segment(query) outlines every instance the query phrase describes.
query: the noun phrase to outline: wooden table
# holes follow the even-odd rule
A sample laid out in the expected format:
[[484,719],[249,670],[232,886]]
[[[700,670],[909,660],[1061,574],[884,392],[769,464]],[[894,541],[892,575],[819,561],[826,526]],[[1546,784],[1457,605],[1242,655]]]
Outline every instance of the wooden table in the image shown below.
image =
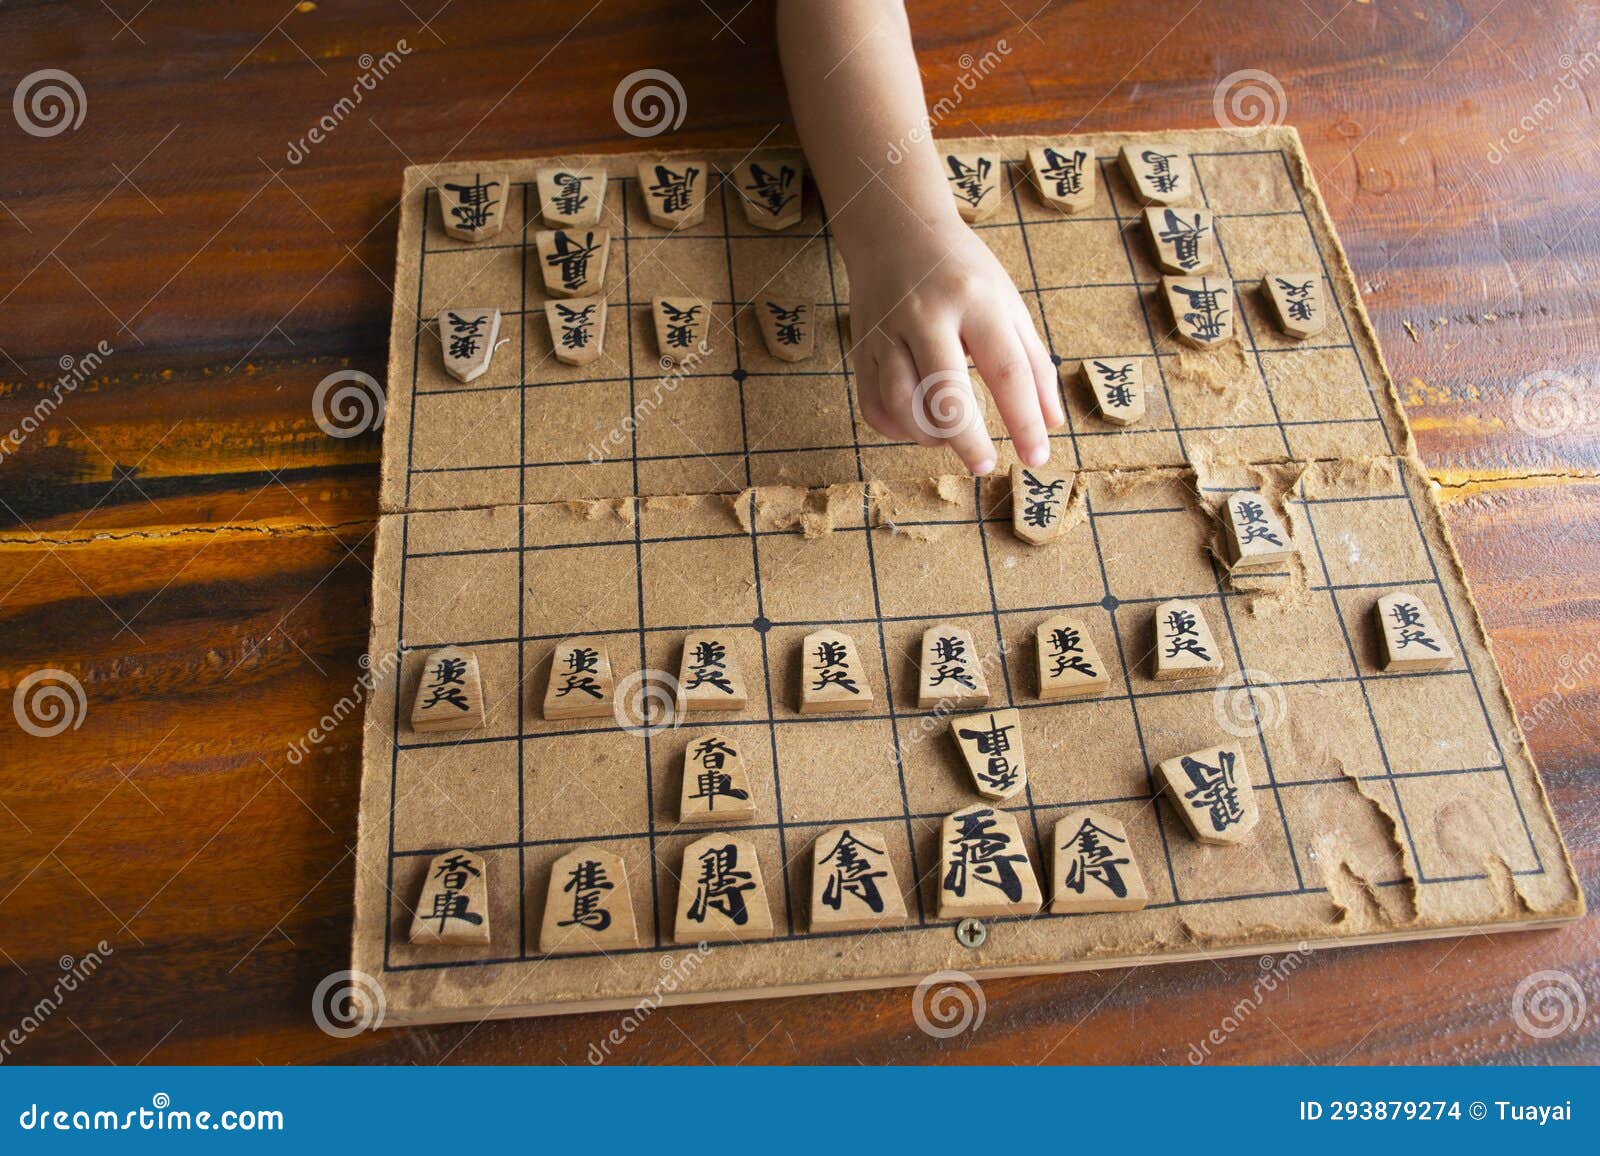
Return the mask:
[[[617,79],[639,68],[667,68],[685,83],[689,112],[672,145],[754,144],[787,118],[765,4],[449,4],[428,27],[405,4],[248,2],[200,7],[112,4],[29,7],[0,16],[17,72],[64,68],[83,84],[87,112],[78,128],[39,138],[5,125],[0,201],[0,430],[52,395],[60,359],[111,350],[0,468],[0,678],[6,692],[41,666],[72,671],[87,694],[81,726],[47,739],[0,727],[0,1029],[8,1029],[54,985],[62,958],[110,947],[99,970],[11,1052],[14,1061],[494,1061],[579,1063],[620,1017],[600,1015],[328,1037],[311,1022],[312,989],[348,961],[360,733],[349,720],[296,766],[285,751],[353,688],[365,646],[379,438],[329,438],[312,420],[311,391],[336,368],[384,374],[399,175],[406,162],[629,148],[609,104]],[[1045,5],[916,4],[917,41],[930,98],[961,91],[946,134],[1212,125],[1218,79],[1247,68],[1276,79],[1343,237],[1460,549],[1583,880],[1599,878],[1595,697],[1600,687],[1600,537],[1592,510],[1600,495],[1595,114],[1567,79],[1600,69],[1600,26],[1570,3],[1346,4],[1341,1]],[[916,1029],[907,990],[659,1010],[612,1052],[619,1062],[1179,1062],[1249,994],[1259,962],[1251,959],[986,983],[982,1029],[939,1041]],[[1317,953],[1209,1050],[1217,1062],[1596,1061],[1598,1019],[1543,1040],[1516,1029],[1509,1012],[1514,988],[1532,971],[1562,970],[1600,1003],[1600,918],[1556,930]],[[988,51],[1002,61],[968,92],[958,78]],[[359,81],[389,51],[396,62],[368,90]]]

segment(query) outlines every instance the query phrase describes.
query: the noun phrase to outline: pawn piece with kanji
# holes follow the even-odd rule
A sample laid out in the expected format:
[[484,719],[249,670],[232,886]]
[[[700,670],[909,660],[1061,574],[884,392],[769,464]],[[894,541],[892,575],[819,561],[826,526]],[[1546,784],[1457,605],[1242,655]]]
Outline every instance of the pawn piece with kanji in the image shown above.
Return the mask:
[[429,653],[424,660],[411,715],[412,731],[426,733],[475,729],[484,722],[484,702],[478,662],[472,652],[456,647],[448,647]]
[[969,708],[986,704],[990,698],[986,676],[971,633],[960,625],[941,623],[928,628],[922,636],[918,690],[918,709],[925,710],[946,707]]
[[1036,629],[1038,681],[1038,695],[1041,700],[1051,701],[1081,697],[1104,692],[1110,686],[1109,675],[1084,621],[1062,614],[1047,619]]
[[681,365],[707,355],[711,350],[709,339],[710,304],[704,300],[696,298],[657,298],[652,301],[653,324],[662,366]]
[[1073,490],[1075,474],[1044,467],[1031,467],[1018,463],[1013,465],[1011,472],[1012,532],[1021,540],[1031,545],[1038,545],[1059,539],[1067,528],[1067,506]]
[[1146,393],[1143,378],[1143,362],[1135,358],[1107,358],[1086,358],[1081,364],[1082,375],[1092,392],[1101,417],[1117,425],[1133,425],[1144,418],[1146,410]]
[[497,345],[503,317],[499,310],[487,308],[446,308],[438,314],[437,322],[444,368],[451,376],[464,383],[470,383],[487,372]]
[[799,362],[812,356],[815,343],[815,305],[810,301],[761,295],[753,306],[765,346],[772,357],[787,362]]
[[679,672],[676,697],[679,712],[743,710],[747,702],[746,686],[740,672],[736,638],[732,632],[721,630],[690,631],[685,638]]
[[1197,603],[1184,600],[1171,600],[1157,605],[1155,612],[1155,666],[1153,674],[1157,680],[1173,680],[1214,676],[1222,673],[1224,663],[1204,613]]
[[543,717],[548,720],[612,716],[614,709],[614,683],[606,645],[598,640],[586,639],[560,643],[552,654],[551,671],[543,706]]
[[802,644],[799,712],[803,714],[854,712],[867,710],[873,704],[873,693],[854,639],[839,631],[824,629],[807,635]]
[[1322,278],[1317,274],[1306,272],[1268,273],[1262,283],[1262,289],[1271,304],[1273,313],[1282,332],[1291,338],[1303,340],[1321,333],[1326,325],[1326,310]]
[[1431,611],[1423,600],[1412,591],[1393,591],[1376,600],[1375,610],[1380,626],[1385,672],[1444,670],[1455,663],[1453,650],[1438,629]]
[[603,354],[607,315],[607,303],[602,297],[550,300],[543,306],[551,334],[552,350],[556,359],[565,364],[580,366],[590,364]]
[[1264,496],[1256,491],[1238,491],[1229,496],[1225,505],[1227,537],[1226,544],[1233,569],[1242,571],[1286,564],[1296,553],[1293,539]]

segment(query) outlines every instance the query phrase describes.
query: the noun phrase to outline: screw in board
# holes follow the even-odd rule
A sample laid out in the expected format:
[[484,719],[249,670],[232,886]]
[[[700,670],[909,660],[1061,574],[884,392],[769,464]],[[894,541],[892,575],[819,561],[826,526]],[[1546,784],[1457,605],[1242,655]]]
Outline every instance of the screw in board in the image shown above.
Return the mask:
[[975,949],[982,946],[987,937],[987,929],[981,920],[969,917],[960,921],[957,925],[955,930],[957,941],[968,948]]

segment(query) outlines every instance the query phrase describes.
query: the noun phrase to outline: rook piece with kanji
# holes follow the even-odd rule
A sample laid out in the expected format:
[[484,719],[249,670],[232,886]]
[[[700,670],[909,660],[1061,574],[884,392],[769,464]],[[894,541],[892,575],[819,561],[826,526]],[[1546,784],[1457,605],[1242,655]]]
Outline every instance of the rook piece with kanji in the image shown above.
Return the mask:
[[674,937],[675,943],[731,942],[770,938],[775,931],[762,871],[753,842],[724,832],[706,836],[685,848],[679,878]]
[[797,362],[810,358],[815,345],[814,303],[807,301],[761,295],[755,303],[754,308],[761,333],[768,352],[775,358],[788,362]]
[[942,154],[944,170],[961,218],[969,223],[979,222],[991,216],[999,204],[1003,192],[1004,166],[999,154]]
[[446,308],[439,313],[437,321],[444,367],[451,376],[464,383],[469,383],[487,372],[498,340],[502,319],[500,310],[483,308]]
[[1108,673],[1084,623],[1068,615],[1057,615],[1042,622],[1036,630],[1039,698],[1048,701],[1080,697],[1103,692],[1110,686]]
[[703,630],[690,632],[685,638],[678,679],[677,702],[679,711],[730,711],[743,709],[747,701],[746,688],[740,672],[735,634],[727,631]]
[[1237,491],[1226,500],[1226,512],[1228,527],[1227,545],[1234,569],[1246,569],[1284,564],[1296,553],[1293,539],[1266,499],[1256,491]]
[[1192,194],[1192,181],[1190,160],[1187,154],[1174,146],[1157,144],[1123,145],[1120,151],[1121,166],[1135,196],[1141,203],[1180,204],[1189,200]]
[[839,631],[824,629],[807,635],[802,644],[800,714],[864,711],[872,705],[873,693],[855,643],[851,637]]
[[1433,615],[1425,602],[1411,591],[1395,591],[1377,599],[1376,613],[1380,623],[1385,671],[1424,671],[1444,669],[1453,665],[1455,660],[1452,648],[1438,629]]
[[605,643],[598,640],[583,639],[559,643],[552,654],[551,670],[543,707],[544,718],[548,720],[597,717],[613,714],[613,677]]
[[535,246],[537,258],[546,291],[556,297],[586,297],[602,295],[609,252],[609,231],[600,229],[559,229],[536,231]]
[[1173,317],[1176,335],[1185,342],[1198,348],[1209,349],[1232,339],[1234,332],[1233,290],[1226,280],[1214,277],[1180,277],[1164,276],[1162,280],[1162,287]]
[[539,937],[539,951],[548,955],[617,950],[640,947],[625,863],[620,855],[600,847],[588,845],[564,854],[552,865]]
[[1079,810],[1063,816],[1054,826],[1052,845],[1052,877],[1050,910],[1055,913],[1087,913],[1142,910],[1148,903],[1149,895],[1122,822],[1097,810]]
[[413,945],[486,945],[490,942],[490,923],[488,905],[487,865],[484,858],[456,848],[438,856],[429,864],[410,926],[409,939]]
[[1183,600],[1172,600],[1159,604],[1155,612],[1155,665],[1153,677],[1159,680],[1171,680],[1215,676],[1223,671],[1223,661],[1205,616],[1198,604]]
[[884,836],[873,827],[837,827],[818,836],[813,847],[810,928],[813,932],[866,930],[881,926],[899,925],[907,921],[907,911]]
[[1131,425],[1143,419],[1146,411],[1146,398],[1143,377],[1143,362],[1135,358],[1089,358],[1081,363],[1083,376],[1093,395],[1100,415],[1106,420],[1119,425]]
[[708,302],[695,298],[655,298],[652,302],[654,328],[659,352],[663,365],[679,364],[710,353],[709,326],[711,309]]
[[710,169],[706,161],[695,159],[672,159],[658,162],[641,162],[638,166],[638,177],[648,217],[653,226],[668,229],[688,228],[700,224],[704,219]]
[[1034,914],[1043,902],[1038,881],[1014,816],[983,803],[955,812],[944,819],[941,827],[937,914],[938,919]]
[[543,221],[553,228],[582,228],[598,225],[606,192],[607,174],[604,169],[582,170],[563,168],[544,168],[538,170],[535,177]]
[[692,738],[685,748],[679,817],[681,823],[698,825],[749,822],[755,818],[755,804],[750,781],[740,750],[730,735],[714,733]]
[[552,347],[555,357],[563,363],[578,366],[590,364],[603,354],[608,303],[602,298],[594,297],[547,301],[544,308],[551,334]]
[[425,657],[411,716],[412,731],[424,733],[473,729],[482,725],[484,718],[484,704],[477,658],[469,651],[456,647],[447,647],[430,653]]
[[952,718],[950,731],[960,750],[977,792],[987,798],[998,800],[1009,799],[1023,791],[1028,784],[1020,712],[1013,707]]
[[1263,279],[1262,288],[1270,302],[1279,327],[1289,337],[1302,340],[1320,334],[1326,326],[1326,310],[1322,279],[1319,275],[1307,272],[1290,272],[1286,273],[1270,273]]
[[967,708],[986,704],[989,699],[989,690],[983,666],[970,632],[957,625],[942,623],[928,628],[922,636],[918,691],[918,709],[927,710],[945,706]]
[[497,234],[502,227],[507,196],[511,189],[505,172],[477,173],[444,181],[438,187],[442,229],[448,236],[458,240],[473,242],[485,240]]
[[1215,263],[1216,252],[1213,216],[1209,210],[1188,208],[1152,207],[1145,210],[1144,216],[1160,268],[1167,273],[1185,275],[1209,271]]
[[1031,148],[1028,155],[1037,191],[1044,204],[1069,213],[1080,213],[1094,203],[1097,165],[1091,150],[1066,143]]
[[1158,780],[1194,837],[1203,843],[1232,844],[1244,841],[1256,825],[1259,815],[1249,775],[1240,747],[1221,746],[1166,760],[1158,765]]
[[781,230],[797,223],[802,215],[805,166],[801,156],[797,151],[771,154],[760,154],[736,167],[729,177],[739,194],[747,220],[751,225],[768,230]]
[[1068,501],[1072,493],[1075,475],[1045,467],[1032,467],[1016,463],[1011,470],[1012,525],[1014,534],[1027,544],[1038,545],[1060,538],[1066,530]]

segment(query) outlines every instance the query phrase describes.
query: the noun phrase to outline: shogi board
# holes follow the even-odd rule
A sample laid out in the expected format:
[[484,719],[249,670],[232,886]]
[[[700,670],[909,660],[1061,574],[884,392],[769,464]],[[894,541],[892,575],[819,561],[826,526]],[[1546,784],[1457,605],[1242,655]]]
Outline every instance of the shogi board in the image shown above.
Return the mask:
[[[1004,140],[1011,216],[985,232],[1041,314],[1056,356],[1145,356],[1152,413],[1132,434],[1102,427],[1072,378],[1065,385],[1073,425],[1054,442],[1054,466],[1080,470],[1073,525],[1057,545],[1030,548],[1011,535],[1007,478],[962,479],[936,451],[886,444],[855,418],[844,327],[831,331],[832,365],[770,362],[744,307],[767,281],[783,286],[799,267],[831,325],[846,317],[842,278],[809,187],[805,221],[788,234],[754,237],[714,192],[701,232],[670,240],[644,222],[632,156],[585,159],[611,172],[612,324],[607,357],[582,372],[549,360],[539,280],[518,243],[534,194],[513,195],[499,248],[467,251],[443,239],[428,184],[446,174],[408,171],[391,365],[383,514],[375,559],[372,654],[380,678],[366,713],[353,966],[380,979],[390,1023],[457,1020],[911,984],[943,968],[979,975],[1049,972],[1546,925],[1581,914],[1581,893],[1364,314],[1292,130],[1164,134],[1191,153],[1242,300],[1238,346],[1211,355],[1180,351],[1167,339],[1142,230],[1113,157],[1125,137],[1090,137],[1102,176],[1096,207],[1084,218],[1050,217],[1021,178],[1028,139]],[[1152,897],[1143,912],[988,919],[984,944],[968,949],[936,915],[940,818],[977,800],[944,716],[916,707],[920,634],[938,621],[959,622],[991,657],[992,703],[1021,710],[1031,781],[1009,802],[1048,900],[1049,831],[1061,814],[1090,805],[1123,821]],[[770,941],[701,947],[673,944],[682,849],[707,831],[676,823],[683,750],[711,730],[738,735],[756,800],[755,821],[737,827],[758,849],[777,931]],[[540,706],[554,646],[567,637],[604,638],[624,692],[640,670],[676,672],[683,634],[714,625],[740,631],[750,704],[742,713],[626,727],[611,718],[545,722]],[[626,861],[642,947],[570,958],[538,953],[550,864],[582,846],[604,846]],[[812,841],[841,824],[873,826],[887,841],[910,917],[904,927],[813,934],[808,913]],[[630,426],[626,457],[590,464],[581,451],[662,380],[644,301],[678,279],[731,313],[714,357],[725,358]],[[1197,844],[1154,784],[1158,761],[1227,741],[1238,731],[1262,815],[1251,841],[1231,849]],[[481,853],[489,863],[492,940],[486,947],[412,947],[406,933],[428,859],[455,846]],[[479,732],[417,735],[405,721],[426,650],[469,646],[481,664],[488,719]],[[425,320],[449,301],[526,311],[528,322],[473,387],[447,385]],[[798,713],[799,639],[826,625],[855,637],[876,697],[864,715]],[[1283,510],[1300,552],[1283,570],[1242,580],[1226,570],[1217,511],[1228,492],[1260,488]],[[1063,611],[1084,620],[1111,672],[1106,694],[1046,704],[1035,697],[1033,630]],[[1153,607],[1178,596],[1202,606],[1226,660],[1221,680],[1177,684],[1152,679]],[[1457,659],[1444,671],[1383,674],[1373,604],[1395,588],[1427,599]],[[1340,312],[1323,338],[1298,347],[1276,337],[1252,286],[1266,267],[1325,269]],[[506,164],[519,191],[546,160]],[[697,254],[658,264],[661,250],[681,244]]]

